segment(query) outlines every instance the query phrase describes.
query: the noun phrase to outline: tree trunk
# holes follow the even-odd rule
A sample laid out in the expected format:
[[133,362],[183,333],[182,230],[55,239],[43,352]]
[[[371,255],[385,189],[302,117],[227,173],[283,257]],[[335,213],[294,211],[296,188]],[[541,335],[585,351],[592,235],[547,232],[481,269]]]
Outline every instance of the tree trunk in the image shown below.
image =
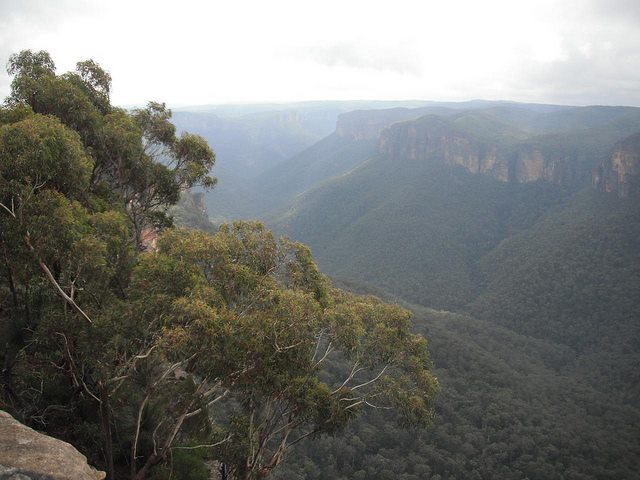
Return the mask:
[[101,384],[100,387],[100,412],[104,437],[104,443],[106,460],[107,480],[115,480],[112,439],[110,411],[109,404],[109,396],[108,387]]
[[132,478],[132,480],[145,480],[147,474],[151,468],[161,461],[164,455],[160,455],[152,454],[149,458],[145,463],[141,470],[136,473]]

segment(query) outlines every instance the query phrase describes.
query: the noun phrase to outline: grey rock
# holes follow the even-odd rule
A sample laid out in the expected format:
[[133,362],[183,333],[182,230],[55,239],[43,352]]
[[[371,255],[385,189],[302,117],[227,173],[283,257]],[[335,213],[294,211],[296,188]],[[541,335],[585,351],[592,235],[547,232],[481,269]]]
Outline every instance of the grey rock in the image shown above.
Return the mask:
[[67,443],[40,433],[20,423],[7,413],[0,410],[0,480],[103,480],[106,476],[105,472],[99,471],[88,465],[86,457],[79,452],[71,445]]

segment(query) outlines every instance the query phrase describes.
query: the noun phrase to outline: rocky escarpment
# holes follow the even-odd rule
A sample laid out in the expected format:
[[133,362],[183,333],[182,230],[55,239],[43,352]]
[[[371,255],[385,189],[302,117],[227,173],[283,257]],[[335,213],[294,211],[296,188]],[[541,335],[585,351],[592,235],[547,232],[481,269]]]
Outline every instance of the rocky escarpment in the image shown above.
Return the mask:
[[39,433],[19,422],[6,412],[0,410],[0,479],[5,480],[102,480],[106,477],[105,472],[98,471],[87,464],[87,459],[70,444]]
[[435,116],[427,116],[414,121],[397,123],[381,132],[378,149],[380,154],[396,160],[404,159],[423,162],[441,162],[445,164],[462,166],[471,173],[488,175],[504,182],[526,183],[540,180],[557,183],[564,183],[571,176],[564,162],[551,156],[532,144],[507,144],[498,140],[480,139],[458,127],[448,120]]
[[600,190],[615,193],[621,198],[628,197],[640,196],[640,132],[629,137],[617,144],[610,158],[608,158],[599,166],[595,169],[593,175],[593,185]]

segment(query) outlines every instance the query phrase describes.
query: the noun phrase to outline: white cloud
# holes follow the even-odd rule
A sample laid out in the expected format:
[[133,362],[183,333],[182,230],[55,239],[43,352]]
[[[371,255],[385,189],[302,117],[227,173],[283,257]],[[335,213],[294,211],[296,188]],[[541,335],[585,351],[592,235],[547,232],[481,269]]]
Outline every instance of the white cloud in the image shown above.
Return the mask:
[[[142,103],[150,99],[162,100],[174,105],[221,102],[367,98],[392,99],[410,98],[462,100],[470,97],[584,104],[607,102],[640,105],[640,2],[633,0],[543,0],[515,2],[511,0],[453,0],[446,2],[425,0],[304,2],[289,0],[184,1],[64,0],[0,0],[0,62],[5,64],[9,54],[24,48],[49,50],[61,71],[72,68],[76,61],[92,57],[114,76],[113,101],[120,104]],[[7,96],[10,79],[0,73],[0,96]]]

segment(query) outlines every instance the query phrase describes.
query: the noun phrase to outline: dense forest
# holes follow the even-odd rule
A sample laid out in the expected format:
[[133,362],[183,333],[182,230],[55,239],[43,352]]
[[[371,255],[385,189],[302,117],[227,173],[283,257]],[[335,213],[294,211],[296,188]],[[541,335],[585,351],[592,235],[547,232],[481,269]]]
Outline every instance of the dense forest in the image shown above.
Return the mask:
[[[587,174],[611,157],[619,144],[639,126],[634,109],[584,108],[569,115],[561,109],[547,113],[546,127],[528,125],[536,111],[501,107],[496,110],[455,112],[441,118],[431,116],[390,127],[379,142],[385,148],[346,174],[315,185],[270,217],[276,228],[310,244],[323,268],[350,288],[412,302],[419,331],[426,332],[443,391],[436,404],[437,416],[432,430],[402,433],[379,418],[355,422],[348,436],[324,440],[321,448],[299,447],[292,466],[280,478],[506,478],[555,479],[636,478],[640,465],[638,372],[640,341],[637,323],[640,306],[640,205],[635,197],[594,189]],[[539,178],[514,177],[510,180],[472,171],[473,159],[501,148],[512,172],[533,143],[546,161]],[[552,164],[574,175],[542,177]],[[425,141],[404,135],[424,128]],[[501,125],[505,111],[510,111],[510,125]],[[638,151],[624,151],[625,158],[638,158]],[[563,112],[563,122],[550,121]]]
[[235,478],[322,479],[633,479],[640,470],[640,329],[640,204],[635,190],[640,172],[640,109],[628,107],[576,107],[498,102],[336,102],[169,110],[161,102],[126,111],[110,104],[110,75],[92,61],[79,62],[75,71],[58,75],[48,53],[26,51],[11,57],[12,93],[0,110],[0,330],[3,339],[1,407],[31,426],[71,442],[112,478],[209,479],[213,460],[221,461]]
[[[264,217],[275,229],[310,245],[323,270],[346,288],[402,302],[414,312],[417,330],[427,335],[442,391],[436,402],[436,418],[431,429],[402,431],[380,416],[357,419],[344,434],[297,447],[277,476],[281,478],[508,478],[555,479],[636,478],[640,467],[640,397],[638,372],[640,341],[637,325],[640,294],[640,207],[633,189],[640,152],[633,148],[640,121],[640,109],[624,107],[575,107],[479,102],[422,106],[414,109],[364,110],[340,115],[334,133],[264,172],[254,181],[255,215]],[[614,164],[627,166],[626,173],[603,173]],[[617,182],[626,182],[630,187],[616,191]]]
[[[111,479],[209,478],[208,460],[218,460],[234,478],[263,478],[280,464],[289,448],[307,438],[337,431],[366,410],[393,411],[399,425],[425,426],[433,419],[433,401],[439,389],[423,336],[411,332],[410,311],[369,296],[359,296],[336,289],[315,265],[307,246],[274,235],[259,222],[238,222],[213,229],[187,191],[192,187],[211,188],[217,181],[209,175],[216,156],[202,137],[184,132],[177,135],[165,104],[150,102],[147,107],[129,111],[110,105],[111,76],[92,60],[78,63],[75,71],[57,75],[53,61],[47,52],[24,51],[11,56],[7,70],[13,76],[12,93],[0,111],[0,334],[3,340],[0,406],[25,423],[72,443]],[[209,229],[212,233],[174,227],[174,219]]]

